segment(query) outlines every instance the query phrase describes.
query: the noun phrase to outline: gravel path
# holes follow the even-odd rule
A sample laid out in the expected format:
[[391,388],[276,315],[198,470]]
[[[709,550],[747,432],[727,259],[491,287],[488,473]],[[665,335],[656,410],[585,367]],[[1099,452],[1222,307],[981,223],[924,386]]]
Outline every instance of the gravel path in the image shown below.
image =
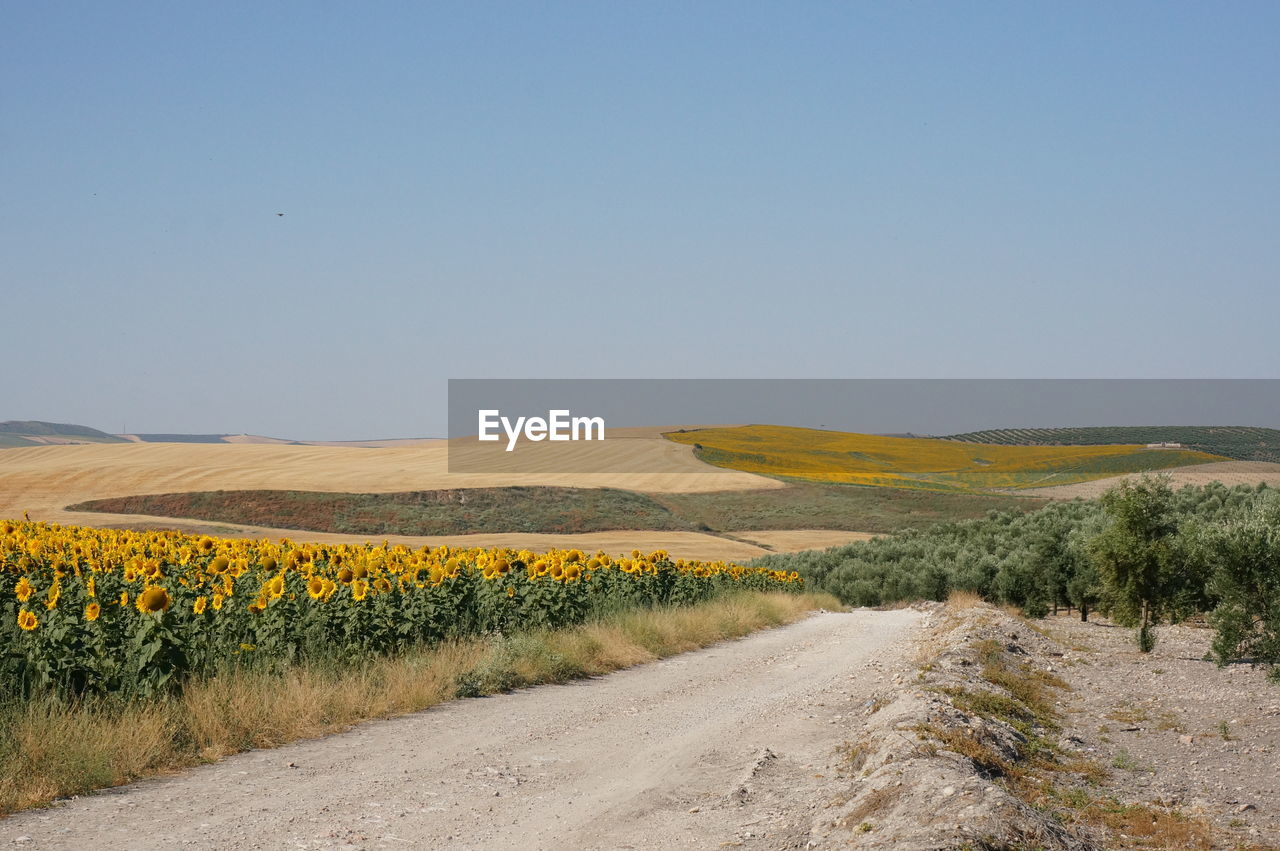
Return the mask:
[[427,848],[490,849],[805,847],[830,781],[823,777],[850,719],[905,655],[922,616],[911,609],[885,612],[823,613],[789,626],[593,680],[447,704],[412,716],[364,725],[349,733],[241,755],[174,777],[135,784],[0,821],[0,845],[34,848]]

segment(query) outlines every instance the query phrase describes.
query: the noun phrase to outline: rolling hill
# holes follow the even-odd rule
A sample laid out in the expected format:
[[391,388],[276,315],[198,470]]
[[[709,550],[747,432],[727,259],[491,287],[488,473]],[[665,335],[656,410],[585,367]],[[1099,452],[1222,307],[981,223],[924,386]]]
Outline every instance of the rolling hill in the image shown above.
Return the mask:
[[845,531],[879,534],[926,527],[940,521],[978,518],[993,510],[1034,510],[1045,501],[1000,495],[795,483],[786,487],[717,492],[647,493],[610,488],[518,486],[384,493],[356,493],[266,490],[228,490],[139,495],[91,500],[68,506],[66,510],[285,528],[337,534],[435,536],[506,533],[578,534],[621,530],[698,532],[747,539],[760,532]]
[[719,467],[788,479],[886,487],[968,491],[998,489],[1019,489],[1068,484],[1127,474],[1222,461],[1222,456],[1185,449],[1151,449],[1138,445],[1029,446],[981,444],[946,439],[893,437],[778,426],[755,425],[666,433],[668,439],[694,447],[697,458]]
[[123,443],[125,439],[86,426],[38,421],[10,421],[0,422],[0,447],[12,447],[75,443]]

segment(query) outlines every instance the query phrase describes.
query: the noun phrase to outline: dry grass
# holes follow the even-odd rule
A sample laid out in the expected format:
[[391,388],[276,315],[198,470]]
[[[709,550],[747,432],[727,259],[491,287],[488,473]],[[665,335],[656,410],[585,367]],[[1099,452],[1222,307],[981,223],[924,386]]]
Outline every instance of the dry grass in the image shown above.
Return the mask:
[[269,747],[344,730],[359,722],[417,711],[454,698],[605,673],[797,620],[815,608],[840,608],[829,595],[739,594],[694,607],[627,612],[566,630],[451,643],[395,659],[378,659],[356,669],[316,665],[295,668],[279,675],[230,671],[219,677],[189,683],[180,696],[128,704],[106,701],[69,704],[51,699],[0,708],[0,814],[212,760],[254,747]]
[[982,775],[989,778],[1005,777],[1017,780],[1025,777],[1026,769],[1018,763],[1007,760],[991,748],[971,736],[954,727],[941,727],[931,724],[919,724],[915,728],[918,737],[924,741],[934,740],[943,749],[951,751],[969,759]]
[[953,590],[949,594],[945,604],[947,611],[952,613],[974,608],[985,604],[982,596],[973,591]]
[[868,817],[882,812],[902,794],[901,788],[894,786],[885,786],[874,790],[866,796],[864,800],[841,820],[843,825],[848,828],[853,828],[861,832],[868,832],[874,828],[873,824],[862,821]]
[[1069,822],[1090,825],[1105,831],[1111,848],[1207,849],[1216,847],[1209,827],[1203,820],[1188,817],[1180,813],[1138,804],[1124,804],[1111,795],[1094,796],[1080,789],[1074,789],[1064,794],[1058,792],[1056,803],[1062,807]]
[[5,713],[3,731],[0,735],[0,813],[45,803],[56,797],[78,794],[167,768],[176,738],[172,707],[162,703],[125,709],[101,707],[69,707],[54,701],[36,701]]
[[450,643],[410,657],[375,660],[359,669],[345,670],[299,667],[280,675],[238,672],[189,684],[174,708],[186,737],[202,759],[211,760],[254,747],[275,747],[296,739],[316,737],[344,729],[362,720],[391,717],[435,705],[453,697],[458,678],[481,663],[488,648],[480,641]]
[[1136,724],[1148,721],[1150,717],[1145,709],[1132,705],[1130,701],[1125,701],[1104,715],[1105,718],[1127,724]]

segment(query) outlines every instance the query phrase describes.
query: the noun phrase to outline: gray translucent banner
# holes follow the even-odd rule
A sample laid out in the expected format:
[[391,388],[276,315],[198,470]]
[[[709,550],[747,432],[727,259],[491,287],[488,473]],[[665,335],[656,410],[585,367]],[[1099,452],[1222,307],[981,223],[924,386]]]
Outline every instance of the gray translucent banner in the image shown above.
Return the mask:
[[[718,425],[770,424],[866,433],[938,436],[991,429],[1104,426],[1243,426],[1280,428],[1280,379],[525,379],[450,379],[448,383],[449,471],[461,473],[575,473],[724,472],[698,463],[675,467],[654,439],[666,431]],[[686,450],[671,442],[670,453],[679,454]]]

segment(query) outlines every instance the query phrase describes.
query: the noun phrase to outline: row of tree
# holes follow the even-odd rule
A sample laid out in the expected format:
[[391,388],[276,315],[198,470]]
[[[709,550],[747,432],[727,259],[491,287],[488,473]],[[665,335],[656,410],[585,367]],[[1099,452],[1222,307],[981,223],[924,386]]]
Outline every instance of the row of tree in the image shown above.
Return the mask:
[[764,557],[756,563],[776,569],[798,570],[811,585],[830,591],[849,604],[873,606],[915,599],[943,599],[953,590],[974,591],[989,600],[1015,605],[1034,618],[1062,607],[1078,608],[1084,620],[1095,610],[1126,626],[1135,627],[1140,648],[1148,652],[1154,645],[1153,626],[1204,614],[1216,632],[1212,653],[1220,664],[1241,660],[1280,665],[1280,492],[1265,485],[1228,487],[1218,483],[1173,491],[1165,477],[1147,477],[1122,483],[1098,500],[1057,503],[1032,513],[992,512],[985,519],[954,522],[833,549]]

